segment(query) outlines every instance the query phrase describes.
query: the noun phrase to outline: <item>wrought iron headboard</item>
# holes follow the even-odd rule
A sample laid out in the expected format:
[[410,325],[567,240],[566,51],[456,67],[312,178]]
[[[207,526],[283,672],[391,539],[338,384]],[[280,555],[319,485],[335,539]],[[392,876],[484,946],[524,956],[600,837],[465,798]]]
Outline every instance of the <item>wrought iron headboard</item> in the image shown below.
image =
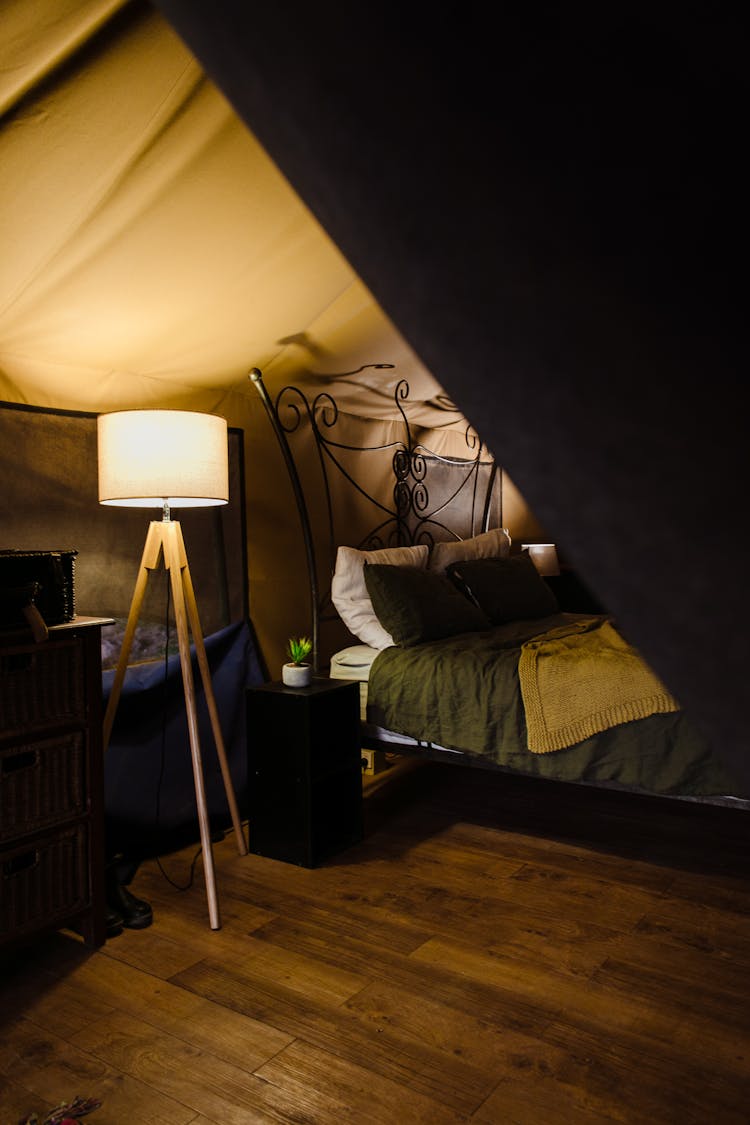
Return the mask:
[[[319,466],[325,501],[330,577],[333,573],[338,548],[341,544],[365,549],[432,542],[466,537],[450,525],[451,516],[460,509],[463,527],[472,535],[489,529],[492,523],[502,527],[502,470],[473,428],[467,424],[464,434],[466,456],[446,456],[416,439],[406,411],[410,389],[405,379],[398,382],[392,395],[399,419],[400,436],[379,445],[357,445],[337,439],[336,426],[342,413],[332,395],[324,390],[309,398],[301,388],[287,384],[272,400],[265,386],[261,371],[255,367],[248,374],[262,400],[285,462],[300,520],[306,556],[312,624],[311,634],[313,667],[317,672],[321,620],[334,619],[330,599],[330,585],[321,598],[313,529],[307,497],[289,438],[308,422]],[[345,482],[378,511],[378,522],[354,543],[339,537],[332,485],[334,478]],[[387,502],[377,497],[345,467],[344,454],[380,454],[390,458],[393,485]],[[432,507],[427,477],[439,467],[457,478],[449,482],[446,493]],[[392,364],[368,365],[384,369]]]

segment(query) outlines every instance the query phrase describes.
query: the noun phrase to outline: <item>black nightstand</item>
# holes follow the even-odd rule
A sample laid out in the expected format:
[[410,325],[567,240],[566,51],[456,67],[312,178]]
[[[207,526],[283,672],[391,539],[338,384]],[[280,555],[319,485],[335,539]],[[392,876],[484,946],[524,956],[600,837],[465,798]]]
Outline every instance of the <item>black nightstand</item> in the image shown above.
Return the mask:
[[359,683],[317,677],[308,688],[290,688],[277,681],[248,689],[247,698],[249,849],[256,854],[310,868],[362,838],[362,788]]

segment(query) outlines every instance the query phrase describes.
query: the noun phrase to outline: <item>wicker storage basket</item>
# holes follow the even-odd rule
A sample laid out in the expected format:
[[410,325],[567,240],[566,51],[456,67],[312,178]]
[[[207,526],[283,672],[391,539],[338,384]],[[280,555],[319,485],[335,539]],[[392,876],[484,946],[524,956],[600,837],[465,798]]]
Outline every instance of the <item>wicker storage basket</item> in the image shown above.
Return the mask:
[[0,736],[19,733],[32,727],[36,730],[54,723],[84,720],[85,714],[85,692],[84,659],[81,647],[72,641],[48,646],[44,644],[20,646],[4,650],[0,655]]
[[0,842],[4,843],[20,835],[26,835],[73,819],[85,812],[85,737],[82,730],[74,730],[53,738],[0,749]]
[[57,831],[54,836],[42,837],[31,843],[25,841],[4,852],[0,861],[0,937],[8,934],[21,935],[25,932],[39,929],[40,925],[51,925],[90,905],[87,864],[87,831],[85,825],[78,825],[66,831]]

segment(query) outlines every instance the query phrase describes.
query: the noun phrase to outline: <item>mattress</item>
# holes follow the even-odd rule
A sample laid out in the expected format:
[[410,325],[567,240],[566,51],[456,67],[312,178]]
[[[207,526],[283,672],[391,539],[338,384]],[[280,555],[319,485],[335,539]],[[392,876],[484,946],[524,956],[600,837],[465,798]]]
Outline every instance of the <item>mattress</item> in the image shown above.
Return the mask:
[[372,663],[377,655],[379,650],[364,644],[358,644],[343,649],[334,654],[331,660],[329,676],[334,679],[339,679],[359,681],[360,685],[360,716],[362,723],[366,722],[367,690],[367,683]]

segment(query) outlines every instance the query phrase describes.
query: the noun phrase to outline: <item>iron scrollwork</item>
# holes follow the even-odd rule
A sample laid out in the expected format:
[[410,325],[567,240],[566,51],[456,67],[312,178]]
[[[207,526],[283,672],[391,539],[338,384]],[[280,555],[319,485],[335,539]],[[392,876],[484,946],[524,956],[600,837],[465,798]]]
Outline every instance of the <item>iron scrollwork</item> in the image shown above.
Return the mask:
[[[307,421],[312,435],[324,492],[328,533],[329,575],[333,573],[337,548],[344,542],[363,550],[464,538],[450,517],[460,507],[469,535],[488,529],[493,498],[497,498],[499,521],[502,525],[502,494],[500,469],[472,426],[467,425],[464,435],[467,456],[446,456],[416,440],[406,410],[409,397],[409,382],[400,379],[394,390],[393,401],[400,417],[402,437],[376,445],[355,445],[339,439],[336,429],[341,414],[337,403],[330,393],[322,390],[310,400],[299,386],[285,385],[272,401],[264,385],[261,371],[254,367],[249,375],[261,398],[277,438],[291,482],[301,523],[305,546],[312,614],[313,666],[317,670],[320,619],[330,604],[330,591],[320,597],[313,530],[306,498],[289,439]],[[335,478],[343,480],[383,516],[356,544],[338,537],[332,483]],[[390,504],[381,499],[346,467],[346,455],[355,455],[361,467],[363,455],[389,456],[393,484]],[[444,492],[432,507],[428,475],[437,475],[443,476]],[[437,406],[458,416],[456,408],[443,397]],[[380,368],[393,365],[375,364]]]

